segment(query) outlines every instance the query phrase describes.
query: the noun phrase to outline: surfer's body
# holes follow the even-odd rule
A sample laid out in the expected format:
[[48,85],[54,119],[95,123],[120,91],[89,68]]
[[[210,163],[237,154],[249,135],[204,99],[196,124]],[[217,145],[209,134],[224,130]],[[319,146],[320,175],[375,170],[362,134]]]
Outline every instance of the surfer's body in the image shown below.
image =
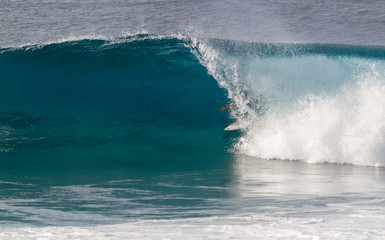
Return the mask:
[[232,101],[228,106],[224,107],[223,106],[220,110],[222,111],[227,110],[233,106],[235,105],[235,101]]

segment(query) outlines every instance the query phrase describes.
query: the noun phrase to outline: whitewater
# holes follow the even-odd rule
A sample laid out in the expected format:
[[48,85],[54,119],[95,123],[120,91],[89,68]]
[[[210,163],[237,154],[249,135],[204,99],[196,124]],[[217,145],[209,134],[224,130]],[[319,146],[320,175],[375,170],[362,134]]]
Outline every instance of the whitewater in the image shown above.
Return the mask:
[[[0,21],[0,239],[303,239],[381,239],[385,237],[383,225],[385,218],[385,60],[384,9],[381,1],[366,2],[243,1],[239,3],[228,1],[78,1],[1,1]],[[241,130],[226,132],[223,128],[236,121],[240,122]],[[235,105],[226,112],[219,109],[235,100]]]

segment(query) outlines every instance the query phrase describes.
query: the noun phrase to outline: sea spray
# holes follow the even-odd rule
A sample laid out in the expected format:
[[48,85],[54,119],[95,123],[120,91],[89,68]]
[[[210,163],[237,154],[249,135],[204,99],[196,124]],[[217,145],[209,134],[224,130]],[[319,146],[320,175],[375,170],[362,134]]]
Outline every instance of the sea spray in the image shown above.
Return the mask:
[[269,159],[273,158],[299,160],[316,163],[320,162],[343,163],[362,165],[384,166],[384,152],[385,146],[384,142],[385,126],[384,122],[385,112],[383,108],[385,101],[385,81],[383,74],[369,67],[368,72],[354,77],[355,81],[345,85],[338,91],[331,93],[311,94],[298,99],[296,103],[284,111],[269,113],[260,121],[249,127],[246,135],[240,139],[237,148],[242,152],[249,155]]
[[[243,135],[234,147],[236,152],[260,158],[299,160],[315,163],[324,162],[379,166],[384,166],[384,140],[385,126],[383,122],[385,113],[382,109],[385,98],[384,83],[385,85],[383,50],[375,51],[371,47],[367,47],[328,45],[304,45],[264,44],[211,41],[194,42],[195,54],[211,75],[217,80],[219,85],[227,90],[228,97],[236,102],[236,107],[231,109],[231,116],[242,122]],[[259,106],[250,108],[250,103]]]

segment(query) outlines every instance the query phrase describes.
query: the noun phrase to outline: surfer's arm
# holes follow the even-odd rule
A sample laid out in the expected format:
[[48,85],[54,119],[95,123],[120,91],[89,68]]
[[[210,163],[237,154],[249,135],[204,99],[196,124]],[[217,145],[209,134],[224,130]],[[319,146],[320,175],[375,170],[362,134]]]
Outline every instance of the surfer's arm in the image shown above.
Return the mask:
[[228,109],[234,105],[235,103],[235,101],[232,101],[228,106],[224,107],[221,108],[221,111],[227,110]]

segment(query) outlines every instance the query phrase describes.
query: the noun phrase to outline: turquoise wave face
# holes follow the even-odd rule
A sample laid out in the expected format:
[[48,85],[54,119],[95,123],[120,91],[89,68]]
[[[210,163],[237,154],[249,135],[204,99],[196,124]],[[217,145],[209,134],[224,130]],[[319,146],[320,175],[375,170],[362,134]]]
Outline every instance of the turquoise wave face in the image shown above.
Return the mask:
[[219,110],[226,100],[222,90],[181,40],[175,39],[149,39],[138,37],[125,39],[120,43],[97,40],[87,40],[54,44],[38,47],[3,50],[0,56],[1,87],[0,120],[0,133],[1,165],[10,167],[31,166],[43,167],[47,165],[64,167],[87,166],[143,165],[148,168],[152,163],[158,166],[168,162],[184,164],[197,164],[219,160],[223,150],[222,132],[225,116]]

